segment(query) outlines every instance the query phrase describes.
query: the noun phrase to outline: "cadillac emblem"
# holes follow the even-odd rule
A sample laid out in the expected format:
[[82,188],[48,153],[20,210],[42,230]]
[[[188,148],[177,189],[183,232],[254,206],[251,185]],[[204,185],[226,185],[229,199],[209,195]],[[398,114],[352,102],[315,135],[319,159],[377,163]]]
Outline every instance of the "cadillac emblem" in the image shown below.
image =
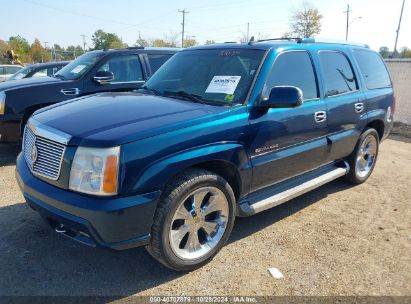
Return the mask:
[[33,143],[31,151],[31,158],[33,165],[37,159],[38,153],[35,143]]

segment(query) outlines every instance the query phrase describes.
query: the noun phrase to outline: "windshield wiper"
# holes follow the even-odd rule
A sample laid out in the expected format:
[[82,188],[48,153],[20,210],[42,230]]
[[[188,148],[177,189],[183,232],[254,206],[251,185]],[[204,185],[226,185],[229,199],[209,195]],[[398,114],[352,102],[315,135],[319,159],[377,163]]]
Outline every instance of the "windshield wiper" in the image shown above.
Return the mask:
[[142,89],[148,91],[150,94],[155,95],[161,95],[161,93],[157,90],[150,88],[146,86],[142,86],[142,87],[138,89]]
[[189,93],[184,91],[164,91],[165,94],[169,95],[173,95],[182,97],[186,99],[188,99],[195,102],[204,104],[205,102],[202,96],[194,94]]
[[54,76],[52,77],[56,78],[60,79],[65,80],[65,77],[64,76],[59,74],[52,75]]

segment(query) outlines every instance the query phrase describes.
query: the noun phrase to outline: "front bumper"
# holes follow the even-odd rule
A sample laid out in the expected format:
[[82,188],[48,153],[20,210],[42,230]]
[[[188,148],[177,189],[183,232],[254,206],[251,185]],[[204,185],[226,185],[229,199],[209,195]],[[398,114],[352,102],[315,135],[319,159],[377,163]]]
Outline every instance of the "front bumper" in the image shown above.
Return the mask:
[[133,196],[109,198],[103,198],[80,194],[72,191],[58,188],[39,179],[32,175],[21,153],[17,157],[16,170],[16,178],[28,205],[40,214],[52,228],[64,235],[89,246],[101,246],[119,250],[135,247],[148,244],[154,214],[161,191]]

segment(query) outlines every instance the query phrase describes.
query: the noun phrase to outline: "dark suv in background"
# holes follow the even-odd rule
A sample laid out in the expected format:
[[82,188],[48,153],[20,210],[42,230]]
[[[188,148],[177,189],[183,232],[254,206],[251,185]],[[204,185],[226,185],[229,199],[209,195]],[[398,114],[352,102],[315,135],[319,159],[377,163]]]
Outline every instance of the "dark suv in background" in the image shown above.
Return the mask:
[[183,50],[164,64],[138,92],[98,94],[61,103],[38,111],[30,118],[25,131],[22,151],[17,160],[17,179],[28,204],[43,216],[55,231],[87,245],[121,249],[145,245],[152,256],[171,269],[188,271],[205,264],[217,253],[229,238],[236,216],[249,216],[273,207],[343,176],[355,185],[365,182],[371,174],[376,163],[380,142],[387,137],[392,127],[395,102],[391,80],[381,56],[364,45],[350,45],[346,43],[323,43],[310,39],[267,41],[244,44],[226,44],[202,46]]
[[24,126],[33,112],[43,107],[59,102],[77,97],[94,93],[110,91],[130,91],[138,88],[166,61],[179,50],[174,48],[137,48],[116,49],[92,51],[79,57],[61,69],[52,77],[31,78],[12,81],[0,84],[0,142],[9,142],[18,141],[21,137]]

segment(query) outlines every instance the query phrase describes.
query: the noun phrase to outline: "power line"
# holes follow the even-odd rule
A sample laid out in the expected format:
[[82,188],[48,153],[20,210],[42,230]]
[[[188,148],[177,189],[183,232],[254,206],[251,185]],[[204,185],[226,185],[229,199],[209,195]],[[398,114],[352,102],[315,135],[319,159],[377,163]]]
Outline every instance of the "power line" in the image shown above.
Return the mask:
[[182,39],[181,46],[183,49],[184,45],[184,39],[185,23],[185,14],[187,14],[190,12],[185,10],[187,9],[182,9],[184,10],[178,10],[178,12],[182,13],[183,18],[182,23]]

